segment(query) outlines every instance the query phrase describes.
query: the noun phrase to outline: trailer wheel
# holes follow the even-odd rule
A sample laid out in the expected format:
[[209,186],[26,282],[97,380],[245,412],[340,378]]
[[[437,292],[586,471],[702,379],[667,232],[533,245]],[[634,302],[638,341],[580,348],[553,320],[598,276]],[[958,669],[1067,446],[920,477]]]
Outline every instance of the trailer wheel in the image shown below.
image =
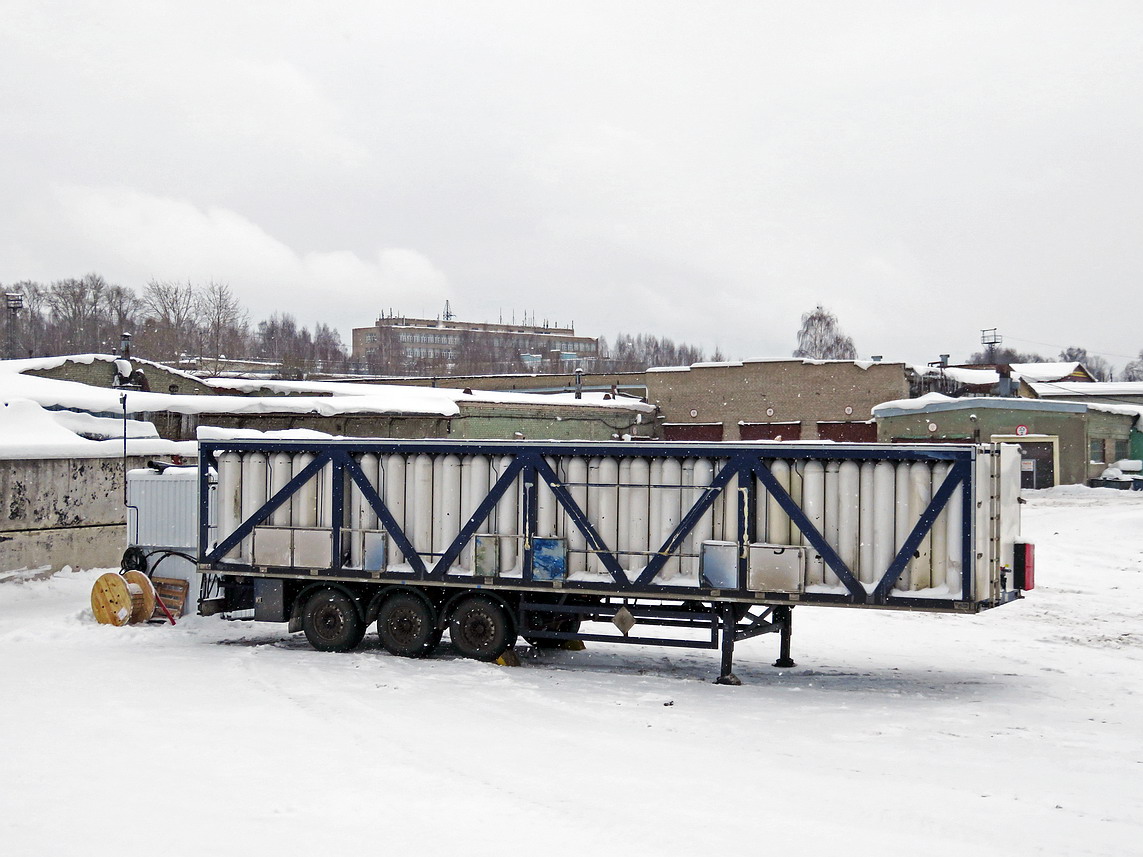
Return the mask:
[[449,627],[451,639],[463,656],[485,661],[494,661],[515,643],[516,634],[508,613],[502,605],[485,596],[473,595],[464,598],[453,612]]
[[356,647],[364,637],[365,625],[352,599],[339,589],[325,588],[317,591],[306,601],[302,616],[302,630],[313,648],[320,651],[349,651]]
[[428,654],[440,639],[440,632],[435,627],[435,619],[432,608],[425,600],[410,592],[398,592],[385,600],[378,612],[377,630],[383,647],[391,654],[408,657],[422,657]]

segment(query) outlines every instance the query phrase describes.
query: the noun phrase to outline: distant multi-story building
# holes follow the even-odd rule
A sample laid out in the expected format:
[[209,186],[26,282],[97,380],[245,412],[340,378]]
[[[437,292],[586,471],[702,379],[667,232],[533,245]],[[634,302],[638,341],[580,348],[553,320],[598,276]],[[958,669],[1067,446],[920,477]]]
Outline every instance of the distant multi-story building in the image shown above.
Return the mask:
[[446,317],[435,319],[413,318],[396,315],[382,315],[372,327],[354,328],[352,332],[352,359],[358,365],[377,372],[457,371],[477,373],[570,369],[581,365],[590,367],[599,356],[599,339],[576,335],[572,326],[465,322],[453,320],[447,312]]

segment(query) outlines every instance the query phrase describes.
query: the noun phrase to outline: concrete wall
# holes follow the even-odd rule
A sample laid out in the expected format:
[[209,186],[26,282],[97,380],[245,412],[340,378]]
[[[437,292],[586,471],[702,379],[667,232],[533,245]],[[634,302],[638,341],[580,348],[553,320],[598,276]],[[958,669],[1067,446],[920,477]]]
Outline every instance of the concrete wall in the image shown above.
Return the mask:
[[[0,571],[47,567],[58,569],[66,565],[78,568],[117,566],[125,545],[124,462],[116,457],[95,459],[56,459],[0,460]],[[127,469],[146,466],[146,457],[128,457]]]
[[0,572],[28,569],[55,572],[69,565],[75,570],[91,568],[118,568],[126,545],[126,530],[125,523],[95,527],[47,529],[43,530],[0,534]]
[[647,372],[648,401],[659,406],[664,421],[670,423],[723,423],[725,441],[740,440],[738,422],[780,423],[801,422],[801,439],[818,439],[817,422],[861,422],[869,420],[872,407],[883,402],[909,397],[909,388],[905,365],[898,363],[879,363],[864,368],[850,361],[833,361],[817,364],[794,359],[729,364],[697,365],[688,369]]
[[461,414],[452,417],[351,414],[327,417],[315,414],[268,414],[204,415],[198,418],[175,415],[171,425],[179,436],[168,435],[163,414],[147,415],[163,436],[173,439],[194,439],[196,423],[224,428],[244,428],[264,431],[304,428],[348,437],[512,439],[519,432],[532,439],[610,440],[616,434],[652,435],[656,425],[651,415],[625,409],[562,405],[518,406],[481,403],[461,403]]
[[513,407],[506,405],[485,405],[474,403],[461,405],[461,414],[450,420],[448,437],[460,439],[510,439],[520,436],[535,440],[611,440],[616,436],[630,435],[645,438],[653,438],[657,429],[653,414],[644,414],[624,409],[580,406]]
[[208,414],[187,417],[180,421],[185,439],[194,439],[196,424],[231,429],[253,429],[261,431],[274,431],[301,428],[350,437],[377,437],[418,438],[447,436],[447,418],[439,416],[403,416],[364,414],[352,414],[332,416],[312,414],[265,413],[261,414]]

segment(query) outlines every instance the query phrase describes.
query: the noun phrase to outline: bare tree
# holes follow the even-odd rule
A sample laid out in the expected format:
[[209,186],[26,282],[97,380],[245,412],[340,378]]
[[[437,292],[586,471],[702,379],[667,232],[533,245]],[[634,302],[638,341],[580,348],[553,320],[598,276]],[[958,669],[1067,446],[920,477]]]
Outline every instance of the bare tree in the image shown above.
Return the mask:
[[1130,362],[1124,367],[1120,375],[1120,380],[1125,381],[1143,381],[1143,350],[1141,350],[1138,359]]
[[991,355],[986,351],[975,352],[968,357],[965,364],[974,365],[995,365],[1017,363],[1039,363],[1050,362],[1044,356],[1031,352],[1021,352],[1009,347],[995,349]]
[[248,328],[248,313],[241,305],[228,284],[212,280],[196,293],[196,309],[207,353],[216,360],[228,356],[239,357],[245,348]]
[[197,305],[196,292],[191,283],[151,280],[146,286],[142,298],[144,317],[144,341],[146,354],[155,359],[177,361],[182,355],[195,351],[199,333],[196,310]]
[[794,357],[813,359],[829,359],[852,360],[857,358],[857,352],[852,339],[839,329],[837,317],[819,304],[812,312],[803,314],[797,338],[798,344],[793,353]]
[[313,339],[313,358],[324,367],[325,371],[333,371],[337,368],[345,368],[348,358],[346,350],[337,331],[328,325],[319,322],[315,325]]
[[1089,354],[1085,348],[1073,347],[1066,348],[1060,352],[1059,359],[1064,362],[1079,362],[1098,381],[1108,381],[1112,378],[1113,368],[1109,362],[1097,355]]
[[313,358],[313,340],[308,330],[299,326],[293,316],[287,313],[275,313],[269,319],[258,323],[256,338],[260,358],[280,363],[283,376],[297,378],[302,378],[311,366]]
[[142,302],[138,296],[131,290],[118,285],[113,285],[108,288],[106,295],[106,309],[112,334],[133,333],[135,329],[141,322]]
[[112,345],[111,340],[118,335],[110,332],[111,325],[107,311],[107,300],[111,286],[98,274],[90,273],[79,279],[70,278],[52,283],[43,296],[54,327],[53,346],[57,353],[95,352],[108,350]]
[[611,368],[616,371],[638,371],[652,367],[687,365],[705,361],[704,351],[700,348],[683,343],[677,344],[669,338],[659,338],[653,335],[641,334],[633,335],[621,333],[616,336],[614,345],[609,347],[604,340],[600,339],[600,353],[606,357]]
[[18,336],[21,355],[33,356],[59,352],[50,341],[54,333],[46,300],[46,289],[37,282],[24,280],[7,287],[6,291],[18,292],[24,294],[24,306],[20,332]]

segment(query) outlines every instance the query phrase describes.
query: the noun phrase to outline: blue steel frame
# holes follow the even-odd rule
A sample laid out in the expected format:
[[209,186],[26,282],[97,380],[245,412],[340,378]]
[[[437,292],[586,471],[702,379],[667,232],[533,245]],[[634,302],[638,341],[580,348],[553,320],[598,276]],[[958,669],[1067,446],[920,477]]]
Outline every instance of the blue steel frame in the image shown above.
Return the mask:
[[[397,582],[462,583],[475,587],[513,589],[603,590],[625,597],[719,598],[764,604],[789,603],[908,607],[938,611],[973,611],[992,604],[974,592],[974,465],[978,448],[969,445],[791,444],[671,442],[637,443],[358,440],[230,440],[200,441],[200,565],[215,572],[262,575],[249,564],[227,562],[224,557],[327,464],[332,464],[332,554],[327,577]],[[790,460],[921,461],[950,463],[950,471],[872,591],[866,589],[772,474],[769,461]],[[705,458],[726,462],[634,581],[621,566],[616,551],[607,545],[544,456]],[[453,541],[439,556],[416,549],[353,458],[363,453],[512,456],[512,460]],[[754,532],[755,476],[846,589],[848,593],[759,593],[745,589],[748,543],[758,541]],[[209,547],[208,504],[209,472],[223,451],[313,453],[314,460],[214,547]],[[748,490],[738,492],[739,587],[730,589],[660,584],[655,578],[734,477]],[[532,537],[536,530],[538,483],[542,479],[612,578],[608,581],[534,581]],[[892,595],[893,586],[942,511],[951,501],[962,504],[962,590],[960,599],[912,598]],[[471,574],[451,575],[448,571],[517,476],[523,478],[523,578],[475,578]],[[364,572],[341,564],[346,474],[356,485],[413,571]]]

